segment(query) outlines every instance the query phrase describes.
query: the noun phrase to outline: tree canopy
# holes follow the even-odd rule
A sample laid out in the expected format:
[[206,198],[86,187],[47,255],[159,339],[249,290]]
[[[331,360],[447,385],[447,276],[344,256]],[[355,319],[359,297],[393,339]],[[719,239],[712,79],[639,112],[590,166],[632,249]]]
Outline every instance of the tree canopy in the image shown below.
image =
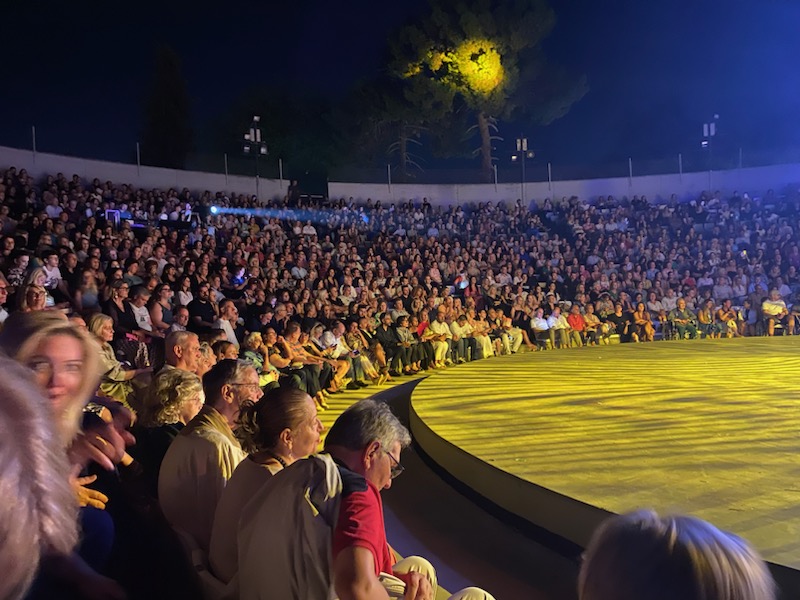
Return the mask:
[[[481,158],[481,169],[485,178],[490,177],[492,168],[492,143],[495,138],[498,120],[520,119],[539,124],[545,124],[562,115],[587,91],[585,79],[572,77],[547,62],[542,51],[542,43],[555,26],[555,15],[544,0],[432,0],[429,15],[404,27],[391,42],[390,73],[409,84],[407,90],[418,89],[422,94],[433,90],[446,94],[450,114],[465,108],[472,114],[473,125],[480,137],[480,145],[474,153]],[[413,81],[425,84],[412,87]]]

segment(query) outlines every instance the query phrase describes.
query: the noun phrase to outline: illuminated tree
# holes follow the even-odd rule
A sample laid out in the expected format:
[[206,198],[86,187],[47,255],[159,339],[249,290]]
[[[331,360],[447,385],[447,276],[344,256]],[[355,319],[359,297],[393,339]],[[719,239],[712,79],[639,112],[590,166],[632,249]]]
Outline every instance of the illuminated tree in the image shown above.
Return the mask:
[[480,156],[482,173],[487,180],[492,173],[492,141],[496,139],[497,121],[518,118],[545,124],[566,113],[571,105],[586,92],[584,79],[573,80],[546,63],[542,55],[541,44],[554,27],[555,15],[543,0],[432,0],[431,10],[427,18],[404,28],[393,41],[391,71],[400,79],[411,82],[423,81],[431,89],[435,88],[448,94],[451,110],[455,111],[464,106],[473,114],[474,128],[479,133],[480,145],[473,153]]

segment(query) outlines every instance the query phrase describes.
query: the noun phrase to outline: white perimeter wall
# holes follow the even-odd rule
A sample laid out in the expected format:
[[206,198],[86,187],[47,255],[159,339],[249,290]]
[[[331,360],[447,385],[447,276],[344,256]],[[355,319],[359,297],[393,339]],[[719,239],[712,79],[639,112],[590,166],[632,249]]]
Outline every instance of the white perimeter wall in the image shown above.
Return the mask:
[[[759,196],[772,187],[779,195],[788,186],[800,188],[800,163],[723,171],[617,178],[531,183],[525,183],[525,199],[541,201],[547,198],[557,199],[574,196],[588,200],[601,195],[625,196],[646,195],[651,201],[675,194],[682,199],[696,195],[705,190],[719,190],[726,194],[735,191]],[[69,179],[74,173],[86,179],[97,178],[144,188],[187,188],[193,191],[202,191],[256,194],[256,180],[252,177],[167,169],[93,160],[21,150],[0,146],[0,168],[13,166],[26,169],[35,177],[62,172]],[[427,197],[432,204],[442,205],[486,201],[515,201],[522,196],[521,184],[458,184],[436,185],[402,184],[372,184],[329,182],[330,198],[399,202],[410,199],[417,200]],[[288,182],[261,178],[258,183],[258,196],[265,200],[285,195]]]

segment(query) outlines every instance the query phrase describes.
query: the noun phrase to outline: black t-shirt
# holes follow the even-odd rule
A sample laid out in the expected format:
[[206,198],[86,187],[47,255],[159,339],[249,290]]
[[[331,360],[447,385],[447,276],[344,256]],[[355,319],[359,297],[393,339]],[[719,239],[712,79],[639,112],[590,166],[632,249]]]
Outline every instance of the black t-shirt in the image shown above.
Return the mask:
[[195,317],[200,317],[201,320],[208,323],[212,323],[217,319],[216,314],[210,302],[201,300],[198,298],[191,301],[187,307],[191,318],[189,323],[188,330],[195,332],[202,332],[208,329],[208,326],[200,325],[196,323]]

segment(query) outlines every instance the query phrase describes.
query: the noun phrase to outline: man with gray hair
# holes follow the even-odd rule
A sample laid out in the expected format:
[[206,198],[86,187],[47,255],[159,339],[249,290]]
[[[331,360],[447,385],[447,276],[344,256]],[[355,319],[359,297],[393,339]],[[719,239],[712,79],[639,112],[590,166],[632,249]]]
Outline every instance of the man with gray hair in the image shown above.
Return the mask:
[[[366,399],[352,405],[339,416],[326,437],[325,453],[295,462],[263,486],[244,511],[239,523],[239,588],[241,600],[269,597],[296,599],[334,597],[343,600],[374,598],[414,600],[433,600],[437,587],[435,568],[424,558],[410,557],[397,562],[387,541],[380,491],[391,487],[393,480],[404,471],[400,463],[400,452],[411,443],[410,434],[384,402]],[[451,596],[451,600],[493,600],[489,594],[476,588],[468,588]]]
[[203,377],[203,386],[206,402],[202,409],[183,429],[168,448],[159,472],[158,489],[159,503],[166,518],[172,527],[191,536],[204,551],[208,550],[212,525],[217,503],[235,468],[246,456],[234,434],[240,407],[244,401],[258,401],[263,394],[259,384],[259,376],[251,364],[244,361],[227,359],[219,362]]

